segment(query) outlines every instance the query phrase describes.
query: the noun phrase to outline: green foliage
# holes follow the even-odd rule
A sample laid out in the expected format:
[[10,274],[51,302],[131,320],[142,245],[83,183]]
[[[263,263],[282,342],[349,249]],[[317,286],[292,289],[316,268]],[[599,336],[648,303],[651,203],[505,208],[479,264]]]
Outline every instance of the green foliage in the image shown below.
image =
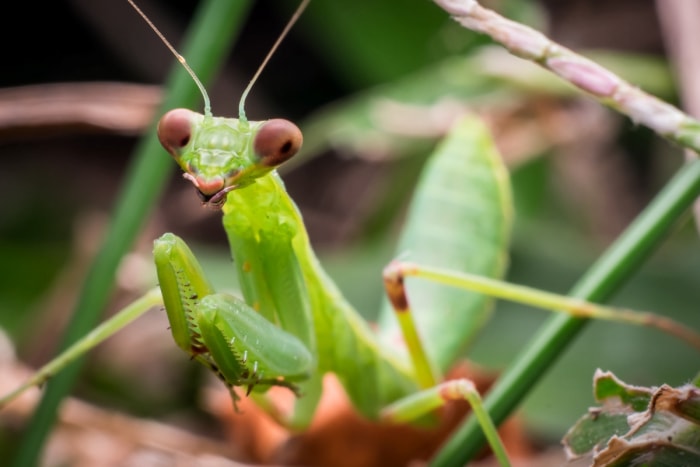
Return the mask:
[[569,457],[576,458],[592,453],[594,466],[634,466],[642,464],[648,466],[694,465],[700,462],[700,419],[697,414],[700,401],[700,391],[697,386],[688,384],[675,388],[665,385],[655,388],[632,386],[621,381],[611,373],[598,370],[594,378],[595,400],[602,405],[589,410],[569,431],[563,440]]
[[[456,272],[467,272],[487,277],[500,278],[504,275],[513,217],[509,177],[501,158],[486,127],[476,117],[469,117],[457,122],[446,138],[442,140],[421,174],[398,243],[396,257],[416,264],[447,268]],[[492,309],[492,303],[487,297],[423,280],[406,282],[414,318],[423,338],[427,352],[440,372],[447,372],[484,326]],[[387,346],[402,339],[394,313],[387,301],[379,317],[379,331]]]

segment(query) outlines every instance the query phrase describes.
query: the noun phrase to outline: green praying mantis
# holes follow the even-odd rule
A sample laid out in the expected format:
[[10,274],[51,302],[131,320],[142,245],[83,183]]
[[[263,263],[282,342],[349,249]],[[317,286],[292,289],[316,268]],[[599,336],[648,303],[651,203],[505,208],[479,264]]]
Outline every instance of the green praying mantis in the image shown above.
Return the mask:
[[[403,259],[391,263],[383,273],[391,311],[384,314],[375,333],[343,296],[322,267],[313,250],[300,213],[275,169],[301,150],[302,132],[291,122],[279,119],[256,122],[247,120],[242,106],[248,89],[241,99],[238,119],[213,117],[203,86],[190,70],[205,99],[204,115],[183,108],[170,111],[159,121],[158,134],[165,149],[171,154],[208,207],[220,208],[243,298],[216,292],[185,241],[169,232],[155,241],[154,254],[159,286],[79,342],[41,370],[28,383],[1,400],[3,404],[29,386],[43,382],[75,358],[156,304],[164,304],[175,343],[193,358],[215,373],[231,390],[234,406],[243,393],[257,399],[279,422],[299,430],[310,424],[322,392],[322,375],[335,373],[357,411],[369,419],[396,422],[416,422],[452,398],[469,400],[499,460],[507,465],[507,458],[491,421],[480,406],[479,397],[468,380],[443,381],[442,375],[458,357],[472,333],[470,327],[478,327],[486,318],[484,298],[452,287],[578,315],[654,326],[673,333],[700,349],[700,338],[693,332],[661,316],[601,306],[495,280],[503,273],[512,213],[508,177],[485,127],[473,116],[458,123],[437,150],[425,170],[415,198],[409,219],[399,248]],[[287,388],[299,396],[291,415],[280,414],[265,401],[267,389],[276,386]],[[308,2],[304,1],[289,26]]]

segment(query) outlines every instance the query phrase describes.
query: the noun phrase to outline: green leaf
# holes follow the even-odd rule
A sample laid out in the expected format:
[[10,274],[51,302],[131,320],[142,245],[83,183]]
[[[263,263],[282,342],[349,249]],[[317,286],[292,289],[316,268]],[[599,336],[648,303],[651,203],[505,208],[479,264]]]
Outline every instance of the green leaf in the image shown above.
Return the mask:
[[[512,220],[512,203],[508,175],[486,127],[476,117],[467,117],[457,123],[429,160],[419,181],[398,246],[397,257],[419,264],[442,267],[489,277],[501,277],[505,270]],[[429,356],[441,371],[446,371],[484,324],[490,312],[490,301],[484,296],[421,280],[407,280],[409,299],[422,340]],[[379,321],[382,338],[390,345],[400,341],[401,334],[390,306],[385,304]]]
[[583,455],[590,452],[595,448],[605,445],[612,435],[621,435],[625,433],[629,430],[626,414],[597,413],[593,411],[580,419],[566,436],[565,441],[570,455]]
[[675,388],[665,385],[658,388],[648,388],[633,386],[620,381],[611,373],[597,370],[594,380],[596,397],[603,405],[598,408],[590,409],[569,431],[563,441],[570,459],[592,453],[595,466],[665,466],[698,465],[700,461],[700,425],[697,418],[700,389],[690,384]]
[[635,411],[642,411],[647,408],[653,391],[646,388],[628,385],[624,383],[617,378],[610,372],[604,372],[597,370],[594,376],[594,391],[595,399],[600,402],[605,402],[613,398],[619,398],[620,402]]

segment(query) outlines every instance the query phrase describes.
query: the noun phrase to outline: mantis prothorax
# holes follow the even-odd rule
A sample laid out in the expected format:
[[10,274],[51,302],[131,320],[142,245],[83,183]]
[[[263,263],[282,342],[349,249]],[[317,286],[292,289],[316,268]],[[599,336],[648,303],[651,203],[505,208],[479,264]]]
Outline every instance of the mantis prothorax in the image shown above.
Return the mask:
[[[666,330],[700,348],[700,336],[676,323],[658,316],[618,310],[518,286],[436,264],[430,267],[395,261],[384,271],[385,285],[403,334],[410,361],[388,349],[346,300],[322,268],[311,247],[299,210],[288,195],[275,169],[299,151],[302,143],[301,131],[288,120],[248,121],[243,113],[244,91],[238,119],[212,116],[206,91],[184,60],[158,33],[194,78],[205,99],[204,115],[183,108],[167,112],[158,124],[158,137],[207,205],[223,210],[223,219],[244,300],[214,291],[193,254],[182,240],[169,232],[155,241],[154,252],[160,290],[176,344],[191,356],[217,374],[231,390],[234,403],[239,396],[233,388],[244,387],[247,393],[263,392],[273,386],[283,386],[301,396],[290,419],[279,420],[296,428],[309,425],[321,394],[321,377],[329,371],[336,374],[357,410],[367,418],[406,422],[414,421],[451,399],[466,399],[471,403],[501,463],[508,463],[491,421],[481,407],[478,394],[467,380],[441,382],[441,372],[453,356],[436,356],[424,350],[425,340],[443,338],[439,335],[428,335],[415,324],[403,278],[413,275],[503,298],[587,317],[616,320],[649,325]],[[510,195],[506,173],[483,126],[473,117],[457,125],[426,171],[426,180],[449,176],[467,185],[478,158],[496,198],[495,228],[506,233],[510,227]],[[80,342],[42,370],[26,385],[0,401],[4,403],[29,386],[45,381],[78,354],[83,353],[157,302],[157,292],[152,292],[140,303],[105,323],[88,339]],[[459,240],[440,236],[440,247],[458,249]],[[443,329],[456,326],[443,318]],[[285,33],[307,3],[303,2]],[[497,276],[501,267],[490,267]]]

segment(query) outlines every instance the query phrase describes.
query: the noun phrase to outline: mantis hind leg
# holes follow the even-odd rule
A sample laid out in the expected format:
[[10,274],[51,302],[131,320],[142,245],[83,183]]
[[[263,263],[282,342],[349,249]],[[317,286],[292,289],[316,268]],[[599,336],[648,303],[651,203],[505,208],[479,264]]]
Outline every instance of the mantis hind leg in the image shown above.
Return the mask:
[[[685,342],[700,351],[700,333],[668,317],[648,312],[635,311],[630,309],[604,306],[578,299],[468,273],[452,271],[447,269],[397,261],[393,261],[384,270],[385,289],[402,325],[411,326],[413,322],[403,315],[411,315],[404,283],[405,278],[410,276],[429,280],[498,298],[512,301],[555,312],[565,313],[575,317],[590,319],[599,319],[655,328]],[[415,362],[421,358],[419,349],[412,349],[410,341],[407,341],[410,353]],[[417,331],[408,329],[409,333]]]
[[479,394],[471,380],[463,379],[442,382],[425,350],[413,318],[404,278],[411,276],[434,281],[448,285],[553,311],[565,313],[583,318],[593,318],[654,327],[683,340],[693,347],[700,349],[700,334],[664,316],[626,309],[606,307],[584,301],[462,272],[404,262],[394,261],[386,267],[383,274],[385,289],[398,320],[421,391],[396,401],[384,409],[381,414],[383,420],[394,422],[408,422],[419,418],[453,400],[466,400],[470,405],[496,457],[502,465],[509,465],[507,457],[493,422],[484,408]]
[[482,399],[473,382],[467,379],[457,379],[440,383],[431,388],[423,390],[394,402],[382,410],[381,419],[388,422],[397,423],[413,421],[451,401],[458,400],[464,400],[468,402],[482,429],[496,458],[501,466],[510,466],[510,462],[496,427],[482,403]]
[[381,411],[380,418],[384,421],[395,423],[410,422],[418,419],[453,400],[463,400],[468,402],[473,411],[498,462],[503,466],[509,466],[510,462],[496,427],[484,407],[480,395],[472,381],[463,378],[438,383],[439,377],[435,367],[427,356],[411,313],[410,307],[404,284],[404,276],[400,267],[401,263],[393,262],[384,270],[384,282],[385,288],[400,325],[416,374],[417,382],[424,389],[394,402]]

